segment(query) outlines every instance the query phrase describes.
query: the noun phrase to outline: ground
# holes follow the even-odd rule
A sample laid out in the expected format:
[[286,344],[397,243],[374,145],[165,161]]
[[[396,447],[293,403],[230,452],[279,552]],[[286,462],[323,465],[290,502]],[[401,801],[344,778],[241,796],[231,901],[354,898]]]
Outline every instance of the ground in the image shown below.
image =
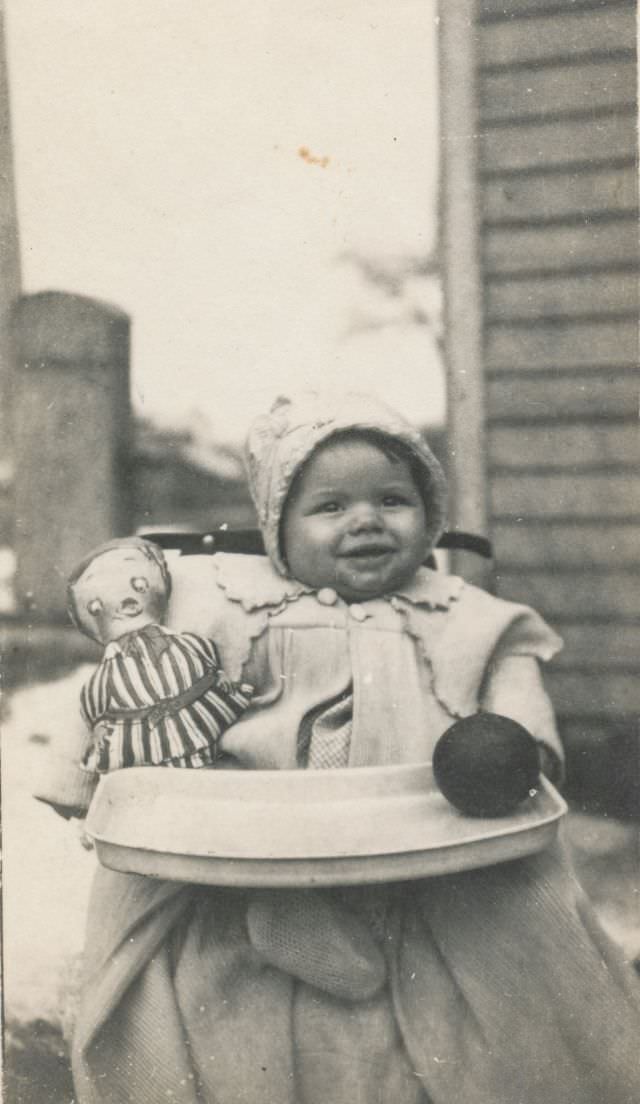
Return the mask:
[[[5,1104],[73,1104],[73,1090],[69,1073],[65,1040],[73,1014],[79,956],[84,936],[84,920],[95,856],[82,848],[76,823],[63,821],[49,807],[33,799],[32,792],[45,754],[64,741],[67,732],[69,709],[86,674],[86,667],[65,678],[16,690],[6,706],[2,730],[2,783],[4,894],[3,920]],[[566,829],[578,875],[592,899],[602,923],[631,961],[640,959],[640,879],[637,823],[587,815],[573,810],[567,819]]]

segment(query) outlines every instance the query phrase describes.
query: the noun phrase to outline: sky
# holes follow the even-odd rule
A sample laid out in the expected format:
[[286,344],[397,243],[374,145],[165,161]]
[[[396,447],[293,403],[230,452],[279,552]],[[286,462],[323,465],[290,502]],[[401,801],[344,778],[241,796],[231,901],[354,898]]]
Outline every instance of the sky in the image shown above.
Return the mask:
[[[439,316],[438,282],[408,271],[435,247],[438,170],[435,0],[177,0],[5,0],[23,283],[25,292],[58,289],[106,299],[132,314],[132,397],[136,411],[168,426],[205,418],[222,441],[242,438],[248,421],[278,394],[309,386],[376,390],[417,421],[436,423],[445,415],[442,370],[433,328],[419,323]],[[397,276],[390,290],[363,277],[354,254]]]

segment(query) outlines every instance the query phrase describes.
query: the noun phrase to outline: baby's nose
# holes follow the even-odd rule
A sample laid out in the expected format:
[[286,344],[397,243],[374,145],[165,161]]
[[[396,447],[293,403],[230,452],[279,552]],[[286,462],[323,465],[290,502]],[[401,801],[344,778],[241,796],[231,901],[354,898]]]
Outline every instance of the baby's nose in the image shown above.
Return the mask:
[[380,513],[374,504],[370,503],[362,503],[353,508],[351,520],[351,527],[354,531],[358,531],[381,528],[382,523]]

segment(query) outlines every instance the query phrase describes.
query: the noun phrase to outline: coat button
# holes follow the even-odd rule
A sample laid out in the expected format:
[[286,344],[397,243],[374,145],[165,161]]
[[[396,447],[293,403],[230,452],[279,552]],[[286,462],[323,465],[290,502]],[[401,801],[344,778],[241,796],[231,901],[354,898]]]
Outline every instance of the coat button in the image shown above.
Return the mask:
[[365,609],[360,605],[356,603],[349,606],[349,610],[350,616],[358,622],[362,622],[366,619],[368,615]]
[[329,606],[334,605],[336,602],[338,597],[336,591],[328,587],[324,587],[319,590],[317,594],[317,599],[322,605]]

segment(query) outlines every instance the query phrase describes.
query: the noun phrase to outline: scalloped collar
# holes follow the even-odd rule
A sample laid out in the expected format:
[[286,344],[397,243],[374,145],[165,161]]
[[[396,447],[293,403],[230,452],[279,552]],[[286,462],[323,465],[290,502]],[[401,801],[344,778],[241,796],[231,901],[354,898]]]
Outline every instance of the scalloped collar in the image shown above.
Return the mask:
[[[296,580],[279,575],[275,570],[266,556],[250,556],[234,553],[217,553],[213,558],[218,583],[231,601],[240,603],[245,611],[266,610],[271,613],[281,610],[287,603],[295,601],[304,595],[312,595],[316,593],[315,589]],[[465,584],[462,578],[448,575],[425,567],[420,567],[410,582],[393,594],[383,596],[388,601],[403,599],[412,605],[425,607],[432,610],[447,610],[452,602],[457,600]]]
[[420,567],[416,573],[410,583],[397,592],[396,597],[405,599],[413,605],[422,606],[430,609],[448,610],[452,602],[457,600],[465,585],[465,581],[461,577],[448,575],[442,572],[425,567]]

